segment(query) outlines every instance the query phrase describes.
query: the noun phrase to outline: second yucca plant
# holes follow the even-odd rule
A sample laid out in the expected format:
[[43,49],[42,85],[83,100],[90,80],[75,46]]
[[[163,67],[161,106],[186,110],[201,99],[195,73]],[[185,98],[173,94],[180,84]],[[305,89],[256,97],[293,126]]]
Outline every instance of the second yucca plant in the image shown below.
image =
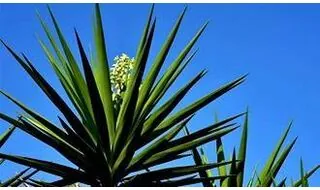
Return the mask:
[[[229,175],[229,177],[211,182],[202,182],[202,186],[209,187],[217,186],[222,187],[284,187],[288,186],[297,187],[301,186],[304,187],[308,186],[308,180],[320,167],[320,165],[317,165],[310,170],[306,172],[303,166],[302,158],[300,161],[300,179],[293,181],[294,180],[289,181],[289,175],[279,180],[278,173],[283,167],[285,162],[293,148],[297,139],[297,137],[285,147],[283,147],[293,123],[291,121],[289,125],[273,150],[266,163],[261,167],[261,171],[259,171],[255,168],[252,173],[247,182],[244,181],[244,177],[247,172],[246,162],[247,158],[247,151],[249,124],[248,110],[246,113],[242,131],[241,140],[237,151],[234,147],[231,157],[232,162],[229,166],[223,165],[216,168],[205,171],[200,171],[198,175],[206,178],[210,177],[215,172],[222,176]],[[200,148],[200,152],[196,147],[192,151],[193,158],[196,165],[201,166],[207,164],[209,159],[202,148]],[[216,146],[216,159],[217,163],[223,163],[226,159],[226,153],[223,144],[222,138],[218,138],[215,142]],[[189,134],[188,128],[185,128],[185,133]],[[216,117],[216,123],[219,121]]]
[[[19,55],[3,41],[3,44],[17,61],[36,83],[61,113],[63,117],[58,116],[59,124],[50,121],[21,103],[6,93],[0,92],[24,110],[25,114],[16,119],[0,112],[0,118],[8,122],[52,147],[74,164],[77,168],[33,158],[5,154],[1,153],[0,158],[38,169],[61,177],[61,179],[46,185],[63,186],[78,182],[94,186],[177,186],[228,178],[228,175],[211,176],[207,178],[190,176],[192,174],[232,163],[232,161],[205,164],[201,166],[189,165],[177,167],[170,165],[161,169],[151,169],[153,167],[188,156],[188,151],[210,141],[218,139],[237,128],[231,121],[243,114],[236,115],[199,130],[186,136],[177,135],[197,111],[243,82],[245,75],[217,89],[178,111],[172,114],[173,110],[189,91],[205,74],[204,69],[161,105],[157,106],[160,101],[194,56],[195,52],[191,53],[192,48],[208,24],[205,23],[166,70],[162,76],[158,76],[180,27],[185,10],[181,14],[151,66],[149,73],[144,73],[147,63],[156,25],[156,19],[153,19],[153,5],[135,55],[135,60],[119,58],[121,63],[132,63],[126,70],[125,83],[116,80],[110,73],[103,27],[99,5],[95,5],[94,36],[94,49],[92,59],[88,59],[76,30],[75,32],[81,63],[77,63],[75,55],[71,50],[51,10],[49,10],[60,45],[43,20],[39,17],[51,47],[39,39],[41,45],[74,108],[76,113],[72,109],[44,77],[40,74],[26,55]],[[82,65],[83,71],[78,67]]]

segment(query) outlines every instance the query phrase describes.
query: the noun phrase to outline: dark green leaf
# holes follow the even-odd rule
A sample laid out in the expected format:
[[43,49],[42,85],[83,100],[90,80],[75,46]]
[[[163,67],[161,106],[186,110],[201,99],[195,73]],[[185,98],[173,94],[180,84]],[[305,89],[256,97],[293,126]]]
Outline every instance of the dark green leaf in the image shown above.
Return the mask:
[[[202,159],[200,154],[196,148],[192,149],[192,151],[193,159],[195,163],[197,166],[201,166],[207,163],[203,163]],[[206,178],[210,177],[206,171],[199,171],[199,176],[202,178]],[[213,187],[212,183],[209,181],[203,181],[202,184],[205,187]],[[185,133],[186,135],[190,135],[190,133],[187,127],[183,128],[185,129]]]
[[240,145],[238,153],[238,158],[240,161],[237,165],[237,185],[238,187],[242,187],[243,185],[243,180],[245,168],[246,155],[247,147],[248,129],[248,108],[245,116],[245,120],[243,126],[243,130],[242,132]]
[[15,127],[10,127],[9,129],[2,134],[0,136],[0,148],[4,145],[15,129]]

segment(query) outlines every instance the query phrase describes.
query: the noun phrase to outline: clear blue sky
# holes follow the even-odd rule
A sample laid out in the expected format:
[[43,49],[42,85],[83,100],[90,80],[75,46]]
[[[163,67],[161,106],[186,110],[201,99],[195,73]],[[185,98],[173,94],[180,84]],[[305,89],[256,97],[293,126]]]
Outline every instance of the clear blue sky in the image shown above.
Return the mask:
[[[184,74],[176,83],[175,90],[203,68],[210,70],[206,76],[179,107],[183,106],[216,88],[220,85],[246,73],[251,73],[245,83],[199,112],[190,124],[190,130],[196,130],[213,122],[214,113],[218,113],[221,118],[244,111],[249,105],[250,113],[250,125],[248,155],[247,175],[250,175],[255,164],[262,165],[271,152],[290,120],[294,121],[293,128],[289,136],[289,140],[299,136],[296,146],[285,165],[285,169],[280,172],[280,176],[287,176],[296,178],[299,173],[299,160],[302,155],[307,170],[320,162],[320,140],[319,136],[320,128],[318,120],[320,112],[320,103],[319,99],[320,89],[320,17],[320,5],[314,4],[190,4],[172,52],[167,61],[172,60],[202,24],[208,20],[212,21],[197,45],[200,49],[192,64],[187,68]],[[36,40],[36,34],[44,38],[44,34],[36,17],[36,9],[49,23],[48,14],[45,4],[1,4],[0,9],[0,37],[9,43],[18,51],[25,52],[44,75],[62,92],[60,85]],[[133,57],[150,5],[146,4],[104,4],[102,10],[108,46],[109,60],[124,51]],[[0,88],[6,91],[40,113],[55,121],[57,112],[54,107],[26,74],[1,46],[0,51]],[[91,25],[93,8],[92,4],[54,4],[50,6],[56,15],[70,43],[74,46],[73,26],[77,28],[87,48],[91,47]],[[16,153],[66,163],[64,159],[48,147],[21,132],[17,131],[9,143],[1,152]],[[183,4],[157,4],[155,10],[157,21],[156,35],[151,56],[154,56],[184,6]],[[0,111],[13,115],[17,114],[20,110],[4,98],[0,96]],[[229,155],[234,146],[239,144],[239,131],[224,139]],[[8,164],[1,168],[0,179],[16,172],[20,167]],[[212,143],[205,146],[211,160],[215,160],[214,147]],[[320,172],[315,176],[310,184],[320,186]],[[0,133],[8,126],[0,120]]]

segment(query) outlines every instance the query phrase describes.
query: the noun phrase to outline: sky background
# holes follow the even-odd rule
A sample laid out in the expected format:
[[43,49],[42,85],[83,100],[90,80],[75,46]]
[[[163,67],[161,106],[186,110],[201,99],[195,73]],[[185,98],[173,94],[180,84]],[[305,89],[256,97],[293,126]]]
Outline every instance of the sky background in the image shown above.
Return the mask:
[[[249,73],[246,82],[200,111],[189,125],[191,131],[197,130],[214,122],[214,113],[218,114],[220,119],[245,111],[248,105],[250,112],[250,122],[247,158],[247,177],[251,175],[254,167],[263,165],[290,121],[293,120],[293,127],[289,135],[287,144],[298,135],[298,140],[283,169],[279,172],[280,177],[287,176],[295,179],[299,178],[299,158],[303,157],[305,168],[309,170],[320,162],[319,134],[320,130],[319,122],[320,104],[319,98],[320,90],[320,4],[190,4],[174,46],[168,57],[166,64],[170,63],[203,23],[210,19],[210,24],[196,45],[199,51],[193,61],[174,85],[168,96],[203,69],[208,69],[208,73],[178,107],[181,108],[222,85],[244,74]],[[16,51],[26,53],[36,66],[59,91],[64,96],[62,89],[37,41],[36,36],[44,39],[44,33],[36,16],[37,10],[52,27],[45,4],[0,4],[0,38],[6,40]],[[150,7],[150,4],[106,4],[101,6],[108,49],[109,60],[124,52],[133,57]],[[56,123],[58,111],[2,46],[0,50],[0,89],[9,93],[27,105]],[[75,46],[74,27],[78,30],[87,50],[91,48],[93,4],[52,4],[51,7],[74,50]],[[66,160],[49,147],[29,136],[17,130],[1,152],[31,156],[68,164]],[[181,4],[156,4],[155,11],[157,26],[150,56],[154,57],[160,48],[172,26],[185,5]],[[233,147],[239,145],[241,129],[224,138],[227,156],[231,155]],[[14,116],[22,112],[4,97],[0,97],[0,111]],[[22,167],[8,163],[1,168],[0,179],[4,179],[18,171]],[[212,162],[216,159],[214,144],[210,143],[204,146]],[[320,187],[320,171],[311,179],[311,185]],[[9,127],[7,123],[0,121],[0,133]],[[43,174],[38,177],[47,179]]]

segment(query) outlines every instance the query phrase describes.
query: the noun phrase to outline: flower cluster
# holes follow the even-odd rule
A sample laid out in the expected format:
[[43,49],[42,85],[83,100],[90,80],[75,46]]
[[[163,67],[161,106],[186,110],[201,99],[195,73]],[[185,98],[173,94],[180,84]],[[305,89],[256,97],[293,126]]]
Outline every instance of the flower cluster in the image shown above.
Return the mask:
[[118,101],[121,97],[122,93],[126,90],[126,86],[132,72],[135,60],[127,55],[123,53],[122,52],[121,56],[116,56],[114,59],[114,63],[111,68],[110,71],[110,78],[112,87],[113,95],[113,99],[114,101]]

